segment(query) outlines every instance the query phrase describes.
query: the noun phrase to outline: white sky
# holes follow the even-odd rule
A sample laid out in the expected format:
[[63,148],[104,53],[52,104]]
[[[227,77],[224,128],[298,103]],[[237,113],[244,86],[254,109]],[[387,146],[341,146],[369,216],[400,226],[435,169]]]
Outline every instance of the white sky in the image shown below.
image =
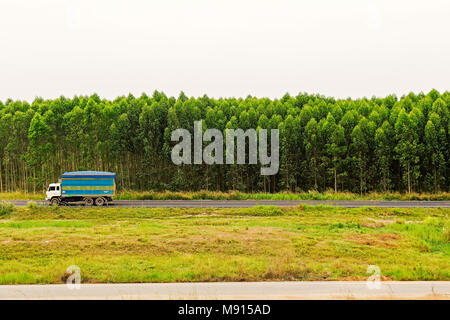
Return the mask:
[[0,100],[10,98],[31,100],[35,97],[54,98],[60,95],[89,94],[96,92],[102,97],[111,98],[131,92],[137,96],[144,91],[151,94],[155,88],[175,97],[182,90],[189,96],[209,95],[214,97],[245,96],[249,94],[268,97],[281,97],[286,91],[294,95],[300,92],[318,93],[338,97],[384,96],[390,93],[402,94],[429,90],[434,87],[440,91],[450,90],[450,0],[313,0],[309,1],[291,0],[153,0],[0,0]]

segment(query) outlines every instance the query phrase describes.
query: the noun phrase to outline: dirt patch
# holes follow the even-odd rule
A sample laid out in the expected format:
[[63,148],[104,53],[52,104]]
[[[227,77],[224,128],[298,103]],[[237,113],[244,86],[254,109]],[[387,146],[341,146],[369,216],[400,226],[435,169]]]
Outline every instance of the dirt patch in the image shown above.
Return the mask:
[[42,244],[48,244],[56,241],[54,240],[46,240],[39,242]]
[[401,238],[398,234],[391,234],[385,233],[387,234],[351,234],[346,237],[346,239],[352,242],[365,245],[373,246],[377,246],[387,248],[394,248],[398,246],[397,243]]

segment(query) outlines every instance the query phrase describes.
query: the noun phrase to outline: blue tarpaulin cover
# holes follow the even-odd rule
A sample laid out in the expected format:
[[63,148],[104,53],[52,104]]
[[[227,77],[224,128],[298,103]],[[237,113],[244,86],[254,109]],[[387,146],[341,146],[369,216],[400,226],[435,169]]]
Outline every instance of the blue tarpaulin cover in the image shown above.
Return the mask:
[[61,177],[61,188],[63,196],[114,196],[116,189],[116,174],[111,172],[89,171],[79,171],[75,172],[65,172]]
[[79,177],[116,177],[116,173],[109,172],[95,171],[77,171],[75,172],[65,172],[62,176],[62,178]]

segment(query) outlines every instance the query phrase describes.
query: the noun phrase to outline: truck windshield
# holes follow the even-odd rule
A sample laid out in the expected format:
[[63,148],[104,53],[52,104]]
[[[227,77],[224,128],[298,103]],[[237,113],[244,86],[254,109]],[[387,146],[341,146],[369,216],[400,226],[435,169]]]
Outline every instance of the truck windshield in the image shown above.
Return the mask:
[[48,191],[55,191],[55,187],[54,186],[50,186]]

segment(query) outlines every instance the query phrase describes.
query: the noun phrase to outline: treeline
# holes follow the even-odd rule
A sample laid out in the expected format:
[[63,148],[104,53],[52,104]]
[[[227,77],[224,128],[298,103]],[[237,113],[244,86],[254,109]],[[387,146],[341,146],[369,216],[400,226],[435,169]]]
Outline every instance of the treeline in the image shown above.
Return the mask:
[[[32,103],[9,100],[0,103],[0,192],[21,190],[29,192],[41,191],[51,182],[55,182],[64,171],[87,170],[117,171],[119,188],[133,190],[205,190],[257,192],[324,190],[347,191],[362,193],[377,191],[437,192],[449,190],[450,173],[449,150],[449,117],[450,93],[433,90],[427,94],[411,94],[398,98],[393,94],[384,98],[338,100],[318,95],[299,94],[295,96],[286,95],[279,99],[257,98],[253,97],[217,99],[207,97],[189,98],[182,92],[177,99],[156,91],[151,95],[120,97],[112,101],[102,99],[97,95],[68,98],[63,97],[53,100],[35,99]],[[171,141],[171,132],[180,127],[192,131],[195,120],[203,120],[203,129],[216,128],[223,131],[227,128],[260,128],[280,130],[280,170],[276,176],[260,176],[260,165],[173,165],[169,154],[175,143]]]

